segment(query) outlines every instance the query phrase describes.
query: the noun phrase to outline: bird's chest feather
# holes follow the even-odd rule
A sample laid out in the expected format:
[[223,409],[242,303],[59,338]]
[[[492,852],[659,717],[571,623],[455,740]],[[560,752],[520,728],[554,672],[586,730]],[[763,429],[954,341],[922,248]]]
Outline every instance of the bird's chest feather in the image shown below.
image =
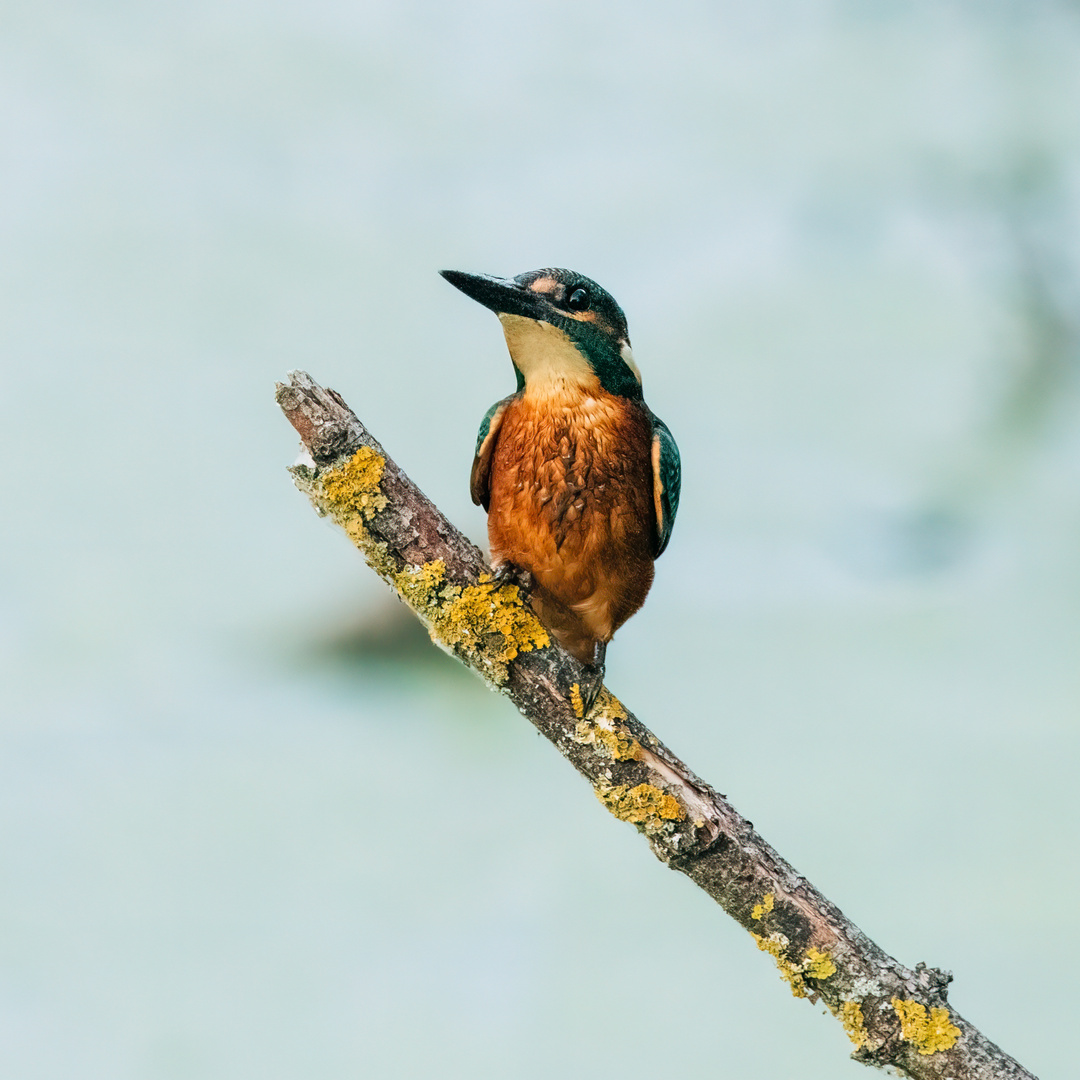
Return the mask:
[[599,564],[651,559],[653,521],[651,459],[651,429],[644,411],[632,402],[600,390],[590,393],[571,388],[533,395],[527,393],[508,407],[492,462],[489,525],[493,551],[543,577],[546,573],[572,575]]

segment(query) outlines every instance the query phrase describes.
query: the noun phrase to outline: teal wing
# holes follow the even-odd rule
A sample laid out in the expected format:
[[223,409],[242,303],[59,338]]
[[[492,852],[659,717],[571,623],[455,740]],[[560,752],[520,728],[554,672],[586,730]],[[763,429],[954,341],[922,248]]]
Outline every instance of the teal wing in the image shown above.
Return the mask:
[[657,540],[653,557],[658,557],[665,549],[670,538],[679,503],[681,483],[681,467],[679,450],[668,427],[650,411],[653,435],[652,446],[652,457],[655,507],[657,526]]
[[506,408],[517,395],[513,394],[494,404],[485,415],[479,429],[470,480],[470,489],[473,502],[487,510],[490,502],[490,471],[492,458],[499,431]]

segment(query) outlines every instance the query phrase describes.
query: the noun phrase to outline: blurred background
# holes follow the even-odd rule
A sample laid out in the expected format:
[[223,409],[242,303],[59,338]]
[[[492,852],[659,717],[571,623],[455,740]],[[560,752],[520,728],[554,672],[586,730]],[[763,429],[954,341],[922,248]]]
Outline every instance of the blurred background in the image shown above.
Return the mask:
[[677,434],[684,461],[683,508],[649,602],[609,650],[609,686],[875,940],[900,959],[954,969],[953,1005],[1036,1073],[1066,1075],[1077,1008],[1080,703],[1080,6],[1068,0],[879,2],[450,4],[277,0],[156,4],[7,1],[0,13],[0,306],[4,375],[0,633],[0,1073],[12,1080],[113,1080],[716,1075],[767,1080],[862,1077],[839,1025],[789,994],[767,956],[701,892],[665,868],[505,702],[431,647],[355,552],[290,486],[297,439],[273,404],[273,382],[297,366],[339,390],[423,489],[480,544],[486,528],[466,483],[479,418],[514,382],[496,320],[436,276],[445,267],[507,275],[555,264],[595,276],[625,307],[649,402]]

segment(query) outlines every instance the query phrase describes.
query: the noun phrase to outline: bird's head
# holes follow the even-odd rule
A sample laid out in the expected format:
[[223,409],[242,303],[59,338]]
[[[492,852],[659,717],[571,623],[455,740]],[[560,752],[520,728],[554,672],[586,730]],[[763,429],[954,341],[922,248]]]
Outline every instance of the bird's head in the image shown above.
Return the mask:
[[634,361],[623,312],[611,295],[589,278],[567,269],[550,268],[527,272],[510,279],[446,270],[441,275],[460,290],[498,315],[518,377],[519,389],[532,386],[541,391],[559,384],[595,389],[598,385],[610,393],[636,399],[641,399],[641,376]]

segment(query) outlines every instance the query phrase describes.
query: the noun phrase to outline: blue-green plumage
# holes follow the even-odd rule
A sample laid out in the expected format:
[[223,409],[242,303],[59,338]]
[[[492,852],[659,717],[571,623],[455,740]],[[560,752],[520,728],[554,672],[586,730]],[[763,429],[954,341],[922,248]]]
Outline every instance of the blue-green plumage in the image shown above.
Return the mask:
[[592,669],[593,677],[582,684],[583,698],[590,703],[599,689],[606,645],[617,628],[641,606],[653,579],[653,562],[668,546],[679,502],[681,473],[678,449],[669,429],[645,404],[622,309],[596,282],[570,271],[546,268],[509,280],[446,271],[445,278],[499,315],[514,366],[518,390],[490,407],[479,428],[471,477],[472,500],[487,509],[493,566],[500,572],[527,571],[533,582],[529,601],[559,642]]
[[678,508],[681,488],[681,461],[679,451],[671,432],[662,420],[649,410],[653,431],[654,457],[654,481],[658,486],[658,543],[655,554],[657,558],[666,549],[673,527]]
[[504,398],[492,405],[484,416],[478,432],[470,481],[471,494],[475,504],[483,506],[486,512],[489,505],[488,473],[491,454],[502,416],[508,405],[519,395],[515,393]]

